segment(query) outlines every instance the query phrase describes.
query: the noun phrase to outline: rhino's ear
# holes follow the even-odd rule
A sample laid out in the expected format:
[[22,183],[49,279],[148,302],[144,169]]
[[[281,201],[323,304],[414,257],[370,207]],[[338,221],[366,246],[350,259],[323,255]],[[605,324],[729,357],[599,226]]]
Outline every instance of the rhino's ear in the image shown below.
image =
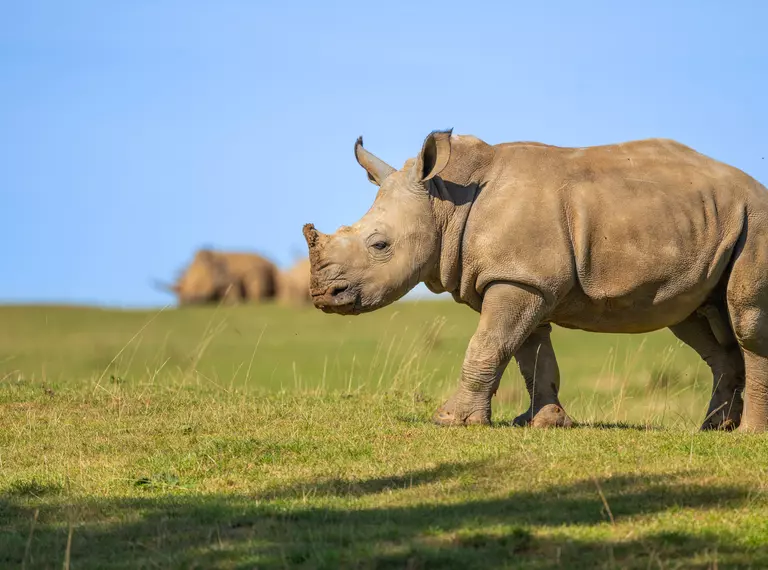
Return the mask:
[[413,166],[411,173],[413,177],[420,181],[427,181],[440,173],[448,163],[451,151],[451,140],[452,128],[445,131],[434,131],[428,135],[423,144],[422,149]]
[[395,169],[374,155],[363,148],[363,140],[361,135],[355,143],[355,157],[359,164],[365,169],[368,174],[368,180],[380,187],[383,182]]
[[207,248],[203,248],[198,250],[195,256],[197,260],[205,262],[209,262],[213,260],[215,256],[213,251]]

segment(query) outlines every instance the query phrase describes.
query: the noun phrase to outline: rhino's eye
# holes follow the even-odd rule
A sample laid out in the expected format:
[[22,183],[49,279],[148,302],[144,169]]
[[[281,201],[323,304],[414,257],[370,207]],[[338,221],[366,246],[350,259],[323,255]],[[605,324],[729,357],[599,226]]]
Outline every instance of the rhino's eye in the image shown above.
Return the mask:
[[373,242],[372,247],[377,250],[382,251],[387,248],[388,244],[386,242],[382,241],[378,241],[374,243]]

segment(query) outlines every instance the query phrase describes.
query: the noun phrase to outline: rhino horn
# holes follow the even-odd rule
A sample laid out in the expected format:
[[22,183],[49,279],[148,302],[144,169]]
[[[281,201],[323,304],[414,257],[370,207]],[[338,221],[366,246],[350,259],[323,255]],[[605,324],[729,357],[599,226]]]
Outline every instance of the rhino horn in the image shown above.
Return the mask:
[[358,162],[367,172],[369,180],[376,185],[380,187],[383,182],[391,173],[395,172],[394,168],[363,148],[363,139],[361,135],[355,142],[355,156]]
[[316,230],[313,224],[308,223],[303,226],[303,233],[309,249],[309,253],[310,263],[313,267],[317,265],[320,259],[323,248],[323,245],[328,238],[328,236]]
[[313,224],[308,223],[303,226],[303,234],[310,250],[315,249],[322,239],[322,238],[327,237],[323,233],[318,231]]

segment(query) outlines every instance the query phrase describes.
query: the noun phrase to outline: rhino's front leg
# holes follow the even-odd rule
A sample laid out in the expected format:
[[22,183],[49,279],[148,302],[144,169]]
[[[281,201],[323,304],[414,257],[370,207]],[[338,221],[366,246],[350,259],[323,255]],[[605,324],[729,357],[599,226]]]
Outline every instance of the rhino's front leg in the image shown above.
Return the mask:
[[479,325],[469,344],[464,361],[459,389],[434,414],[433,421],[440,425],[490,424],[491,416],[491,398],[495,393],[502,375],[510,359],[534,329],[538,326],[548,309],[542,295],[534,289],[523,285],[500,282],[492,285],[484,293]]
[[570,427],[574,424],[561,406],[558,396],[560,381],[559,369],[550,337],[552,328],[548,322],[536,328],[529,336],[514,355],[525,382],[530,399],[530,405],[528,410],[516,418],[512,423],[519,426],[531,425],[535,427]]

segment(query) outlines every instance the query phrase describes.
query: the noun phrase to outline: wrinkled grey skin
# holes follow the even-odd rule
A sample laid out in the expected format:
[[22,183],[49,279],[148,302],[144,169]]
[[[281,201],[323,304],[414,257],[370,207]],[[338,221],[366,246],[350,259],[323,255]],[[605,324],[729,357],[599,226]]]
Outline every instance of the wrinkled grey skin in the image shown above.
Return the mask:
[[441,425],[491,423],[491,401],[507,363],[514,356],[524,376],[532,406],[515,420],[515,424],[545,427],[573,425],[558,399],[559,372],[550,338],[551,324],[595,332],[642,333],[667,327],[706,361],[713,373],[712,399],[701,429],[764,430],[768,427],[768,191],[747,174],[671,140],[655,139],[584,148],[564,148],[534,143],[508,143],[491,146],[472,136],[455,136],[449,131],[430,133],[417,157],[397,171],[364,149],[360,138],[355,145],[355,156],[379,191],[370,210],[355,224],[325,236],[308,223],[304,228],[311,261],[310,290],[315,306],[328,313],[357,314],[387,306],[422,281],[434,292],[445,292],[482,314],[465,356],[459,388],[436,412],[433,420]]

